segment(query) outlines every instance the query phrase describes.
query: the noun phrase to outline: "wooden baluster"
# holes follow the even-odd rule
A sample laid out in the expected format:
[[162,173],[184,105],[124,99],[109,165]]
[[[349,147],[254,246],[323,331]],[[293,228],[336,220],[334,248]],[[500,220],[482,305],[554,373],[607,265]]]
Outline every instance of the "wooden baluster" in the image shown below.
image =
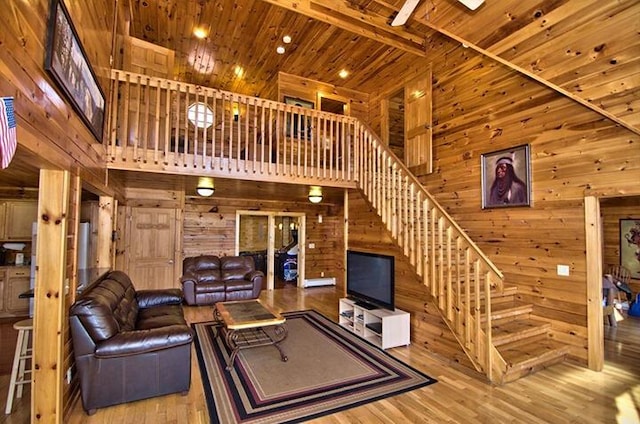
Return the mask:
[[146,162],[147,161],[149,144],[150,132],[149,128],[151,124],[150,119],[151,112],[150,107],[151,102],[150,100],[151,96],[150,77],[147,77],[144,92],[144,105],[145,103],[144,120],[143,128],[142,145],[144,154],[143,157],[143,161]]
[[439,254],[438,267],[438,273],[437,277],[438,283],[438,303],[441,310],[445,309],[444,308],[444,243],[444,224],[445,224],[443,216],[438,216],[438,250]]
[[430,210],[430,237],[431,245],[430,266],[431,288],[431,295],[435,298],[437,291],[436,259],[437,250],[436,252],[436,223],[438,219],[437,209],[433,206]]
[[429,271],[430,267],[429,244],[430,237],[429,236],[429,223],[431,219],[429,216],[429,200],[425,198],[422,203],[423,215],[423,243],[424,243],[422,260],[423,264],[423,284],[427,287],[432,286],[430,279],[431,275]]
[[269,147],[268,152],[269,156],[268,161],[269,161],[268,170],[268,174],[272,174],[273,171],[272,166],[274,165],[272,160],[273,150],[273,129],[274,131],[273,124],[274,124],[273,119],[273,103],[269,102]]
[[184,153],[183,166],[186,167],[188,166],[189,144],[189,128],[188,109],[187,109],[190,104],[190,85],[185,85],[185,99],[184,106],[185,104],[184,113],[184,132],[183,149]]
[[[249,123],[250,119],[250,98],[244,98],[245,102],[245,116],[244,120],[245,126],[245,132],[244,161],[244,168],[245,174],[248,170],[248,165],[250,146],[250,127]],[[241,109],[239,104],[239,108],[240,118],[243,115],[240,112]]]
[[486,338],[484,346],[486,359],[485,362],[485,373],[488,377],[489,381],[493,381],[493,370],[491,365],[492,361],[492,320],[491,316],[492,312],[491,297],[491,292],[490,274],[487,270],[484,277],[485,285],[484,290],[486,302],[485,307],[487,317],[485,321],[485,336]]
[[481,314],[480,287],[480,275],[479,260],[475,258],[474,263],[474,285],[475,315],[476,319],[474,329],[474,335],[476,359],[477,361],[479,359],[477,355],[479,351],[479,346],[481,338],[481,324],[482,318]]
[[111,94],[111,109],[110,124],[111,131],[110,138],[110,145],[111,159],[115,161],[116,146],[119,140],[118,137],[118,107],[120,103],[119,101],[120,83],[119,79],[120,75],[119,71],[114,71],[112,75],[114,79],[113,86],[113,90]]
[[181,109],[180,105],[181,93],[181,84],[177,83],[176,87],[175,98],[175,116],[174,139],[174,166],[178,166],[182,163],[181,160],[182,155],[179,154],[179,126]]
[[197,162],[199,151],[199,126],[196,124],[202,122],[200,102],[200,92],[197,88],[194,93],[195,97],[194,104],[196,105],[195,114],[195,124],[193,125],[194,129],[193,144],[192,167],[197,168]]
[[456,268],[455,287],[456,285],[455,294],[455,308],[456,312],[455,319],[455,328],[456,334],[461,334],[463,330],[461,320],[462,296],[462,292],[461,281],[463,277],[461,270],[461,265],[462,257],[461,259],[462,240],[460,236],[456,236],[456,245],[455,260]]
[[[136,78],[137,88],[137,97],[135,119],[134,143],[133,148],[133,157],[135,161],[140,161],[141,159],[139,156],[138,147],[139,149],[141,143],[140,134],[140,119],[142,92],[142,83],[141,76],[137,74]],[[128,113],[124,115],[125,117],[123,125],[126,125]],[[127,74],[127,80],[130,78]]]
[[261,105],[261,143],[260,150],[261,148],[260,163],[260,173],[264,175],[265,153],[265,147],[267,142],[267,138],[265,134],[265,111],[264,100],[262,100]]
[[157,80],[156,89],[156,99],[154,125],[154,154],[153,159],[155,164],[158,164],[159,160],[160,122],[160,115],[161,95],[161,91],[160,82],[161,81]]
[[447,225],[446,234],[446,245],[447,267],[446,290],[446,315],[448,320],[451,321],[453,320],[453,295],[452,290],[453,290],[452,259],[452,227]]
[[[204,114],[203,121],[205,124],[202,130],[201,151],[201,168],[206,169],[207,148],[207,144],[209,136],[209,126],[207,126],[208,111],[209,103],[209,91],[205,89],[203,94]],[[212,131],[216,131],[213,128]]]
[[229,137],[227,163],[227,170],[230,171],[232,170],[232,163],[234,142],[233,131],[234,133],[233,116],[233,106],[234,98],[233,94],[229,95],[225,94],[226,99],[228,100],[229,106],[229,118],[228,116],[229,122]]
[[254,103],[253,104],[254,108],[253,121],[254,134],[253,139],[253,147],[252,170],[254,174],[256,172],[256,168],[257,148],[257,144],[259,135],[258,126],[258,99],[254,99]]
[[[129,128],[129,114],[131,109],[130,100],[130,75],[128,72],[126,75],[124,87],[124,101],[123,99],[124,107],[123,120],[122,124],[123,130],[123,137],[122,150],[121,154],[123,160],[127,160],[127,156],[129,149],[130,142],[129,137],[130,133]],[[135,159],[135,152],[134,157]]]
[[223,171],[224,165],[224,159],[228,160],[229,154],[225,153],[225,146],[226,142],[225,133],[226,127],[225,116],[226,118],[225,111],[226,107],[225,103],[226,99],[226,95],[221,92],[220,95],[220,104],[221,102],[220,111],[221,130],[220,143],[220,160],[219,169]]
[[471,323],[471,294],[470,294],[472,286],[471,275],[470,250],[469,247],[465,247],[465,285],[464,320],[465,324],[464,331],[464,336],[465,348],[469,349],[470,345],[471,333],[472,328]]
[[164,120],[165,124],[164,133],[164,164],[167,165],[169,164],[168,157],[169,159],[170,146],[170,142],[171,126],[170,128],[171,120],[170,121],[171,113],[171,82],[167,80],[166,84],[165,97],[165,113]]
[[416,264],[416,244],[415,221],[415,205],[416,189],[414,184],[410,182],[410,187],[408,199],[409,201],[409,252],[410,262],[415,268]]
[[425,219],[423,218],[422,197],[422,191],[418,189],[414,205],[415,209],[415,220],[414,222],[416,234],[416,239],[415,244],[416,250],[415,255],[416,267],[416,271],[417,275],[421,277],[423,274],[423,235],[421,222]]

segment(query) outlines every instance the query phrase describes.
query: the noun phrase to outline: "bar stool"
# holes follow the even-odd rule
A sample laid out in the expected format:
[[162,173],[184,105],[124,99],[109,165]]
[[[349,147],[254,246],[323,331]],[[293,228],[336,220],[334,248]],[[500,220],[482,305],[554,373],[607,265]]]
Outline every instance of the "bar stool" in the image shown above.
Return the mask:
[[[11,414],[14,394],[17,387],[17,397],[21,399],[23,390],[23,385],[31,383],[31,369],[26,369],[26,361],[32,358],[32,349],[29,345],[29,341],[33,328],[33,319],[27,319],[16,322],[12,327],[18,331],[18,335],[15,352],[5,411],[5,414]],[[28,379],[25,379],[25,374],[28,374]]]

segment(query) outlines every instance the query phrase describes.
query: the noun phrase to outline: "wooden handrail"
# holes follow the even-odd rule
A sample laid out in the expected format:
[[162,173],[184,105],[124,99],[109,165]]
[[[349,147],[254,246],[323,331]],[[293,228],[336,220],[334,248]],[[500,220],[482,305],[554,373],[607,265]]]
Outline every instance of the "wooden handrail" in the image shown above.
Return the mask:
[[[491,381],[499,380],[506,370],[506,363],[492,343],[491,321],[491,290],[503,291],[503,275],[498,269],[386,145],[366,126],[366,125],[359,123],[356,151],[355,171],[358,187],[379,215],[394,239],[428,288],[446,323],[478,371],[483,371]],[[493,376],[496,369],[500,372],[500,376]]]
[[380,216],[387,229],[429,291],[444,320],[477,370],[485,373],[491,381],[499,381],[506,370],[506,364],[493,344],[491,334],[491,290],[503,291],[503,275],[419,181],[370,128],[355,118],[318,111],[260,98],[113,69],[109,135],[105,140],[110,168],[216,176],[257,180],[358,188]]

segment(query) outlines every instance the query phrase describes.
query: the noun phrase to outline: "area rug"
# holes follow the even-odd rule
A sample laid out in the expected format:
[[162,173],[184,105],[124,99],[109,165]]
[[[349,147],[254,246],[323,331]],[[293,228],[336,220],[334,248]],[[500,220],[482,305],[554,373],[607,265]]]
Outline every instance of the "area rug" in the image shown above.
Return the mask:
[[289,360],[282,362],[279,353],[273,345],[241,350],[236,359],[232,370],[226,371],[226,365],[230,352],[221,337],[216,337],[218,327],[213,322],[193,324],[197,354],[211,422],[228,424],[237,423],[295,423],[319,417],[429,385],[436,381],[363,340],[315,311],[285,313],[288,336],[280,345]]

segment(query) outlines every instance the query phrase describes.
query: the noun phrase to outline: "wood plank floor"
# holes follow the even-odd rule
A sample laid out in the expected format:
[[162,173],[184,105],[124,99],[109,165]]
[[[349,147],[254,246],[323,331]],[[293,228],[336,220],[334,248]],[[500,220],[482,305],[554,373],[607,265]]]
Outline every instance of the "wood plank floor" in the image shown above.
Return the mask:
[[[606,365],[603,372],[594,372],[570,363],[561,364],[501,387],[494,387],[472,372],[457,365],[444,362],[416,344],[388,350],[394,355],[438,380],[434,385],[311,421],[320,424],[357,423],[567,423],[601,424],[606,423],[640,423],[640,319],[627,318],[614,328],[605,328]],[[90,424],[133,423],[137,424],[166,423],[208,423],[205,399],[195,353],[192,358],[192,386],[187,396],[172,395],[101,409],[92,417],[85,415],[78,401],[66,423],[73,424],[85,423]],[[314,309],[337,321],[337,303],[339,295],[334,288],[324,287],[305,289],[287,288],[263,293],[261,299],[284,311]],[[17,403],[12,415],[0,415],[0,423],[28,423],[29,395]],[[190,322],[210,320],[210,307],[185,307],[185,315]],[[0,396],[6,400],[8,376],[1,376]]]

